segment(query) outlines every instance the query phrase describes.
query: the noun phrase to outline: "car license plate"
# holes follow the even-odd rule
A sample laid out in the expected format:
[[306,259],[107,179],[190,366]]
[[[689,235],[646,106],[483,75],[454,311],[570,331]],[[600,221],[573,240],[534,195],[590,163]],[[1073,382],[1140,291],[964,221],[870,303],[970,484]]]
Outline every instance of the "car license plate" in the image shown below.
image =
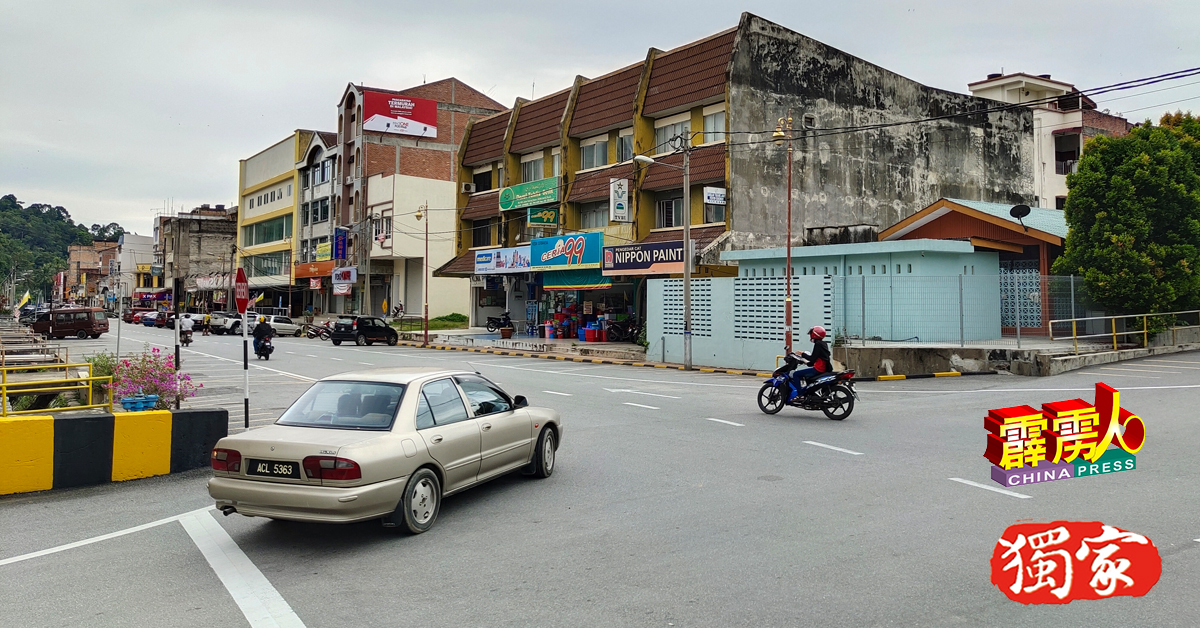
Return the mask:
[[251,459],[248,461],[247,474],[251,475],[300,479],[300,472],[299,465],[294,462],[283,462]]

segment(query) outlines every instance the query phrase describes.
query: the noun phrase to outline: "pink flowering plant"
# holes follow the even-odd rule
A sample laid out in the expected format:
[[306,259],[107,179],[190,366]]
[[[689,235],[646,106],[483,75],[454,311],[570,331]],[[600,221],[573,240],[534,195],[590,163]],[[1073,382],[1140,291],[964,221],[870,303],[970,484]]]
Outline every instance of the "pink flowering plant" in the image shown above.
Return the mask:
[[147,395],[159,395],[155,409],[169,409],[178,401],[194,396],[203,385],[192,382],[190,375],[182,372],[176,374],[173,355],[162,353],[159,348],[152,348],[149,353],[143,352],[132,357],[120,360],[115,372],[113,383],[110,388],[114,401],[138,395],[139,391]]

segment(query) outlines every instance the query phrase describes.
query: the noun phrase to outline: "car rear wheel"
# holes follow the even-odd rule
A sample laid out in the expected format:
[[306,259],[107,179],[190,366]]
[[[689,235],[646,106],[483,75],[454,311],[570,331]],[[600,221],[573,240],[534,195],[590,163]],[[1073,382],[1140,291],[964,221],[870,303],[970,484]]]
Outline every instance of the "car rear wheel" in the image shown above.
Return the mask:
[[342,341],[337,339],[333,339],[331,343],[335,346],[340,346],[342,342]]
[[533,476],[539,478],[546,478],[551,476],[554,470],[556,451],[556,441],[555,434],[552,428],[546,426],[542,430],[536,445],[533,463],[534,467]]
[[82,330],[80,330],[76,333],[76,337],[79,339],[86,339],[88,335],[86,331]]
[[413,534],[420,534],[430,529],[435,522],[440,509],[441,495],[441,488],[437,475],[427,468],[422,468],[415,472],[410,479],[406,487],[404,496],[401,500],[399,518],[394,513],[393,520],[401,519],[406,530]]
[[364,333],[360,333],[356,335],[355,342],[358,346],[363,346],[369,343]]

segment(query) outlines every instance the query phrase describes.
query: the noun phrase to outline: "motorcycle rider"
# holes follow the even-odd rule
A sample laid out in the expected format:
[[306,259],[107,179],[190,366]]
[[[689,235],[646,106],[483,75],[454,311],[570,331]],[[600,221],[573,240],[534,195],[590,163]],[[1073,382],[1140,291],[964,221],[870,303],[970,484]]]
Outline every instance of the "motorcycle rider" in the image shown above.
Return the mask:
[[185,335],[190,336],[192,333],[194,326],[194,322],[191,317],[185,316],[181,316],[178,322],[181,336],[182,339]]
[[802,395],[807,387],[808,380],[832,371],[832,358],[830,348],[824,339],[827,333],[823,326],[814,326],[808,332],[809,337],[813,344],[812,352],[803,352],[799,354],[792,353],[788,358],[795,360],[807,360],[810,365],[805,368],[795,370],[792,374],[792,380],[797,396]]
[[256,354],[259,352],[263,339],[270,338],[273,334],[273,329],[266,321],[265,316],[260,316],[256,325],[252,332],[254,339],[254,349]]

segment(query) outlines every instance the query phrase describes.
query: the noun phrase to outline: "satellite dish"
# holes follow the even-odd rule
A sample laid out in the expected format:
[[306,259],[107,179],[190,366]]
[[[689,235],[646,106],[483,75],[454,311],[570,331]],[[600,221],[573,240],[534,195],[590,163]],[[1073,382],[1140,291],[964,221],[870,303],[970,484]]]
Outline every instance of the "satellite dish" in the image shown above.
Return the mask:
[[1010,211],[1010,215],[1018,220],[1018,221],[1026,232],[1028,231],[1028,227],[1024,225],[1022,219],[1030,214],[1031,210],[1029,205],[1019,204],[1012,207]]

